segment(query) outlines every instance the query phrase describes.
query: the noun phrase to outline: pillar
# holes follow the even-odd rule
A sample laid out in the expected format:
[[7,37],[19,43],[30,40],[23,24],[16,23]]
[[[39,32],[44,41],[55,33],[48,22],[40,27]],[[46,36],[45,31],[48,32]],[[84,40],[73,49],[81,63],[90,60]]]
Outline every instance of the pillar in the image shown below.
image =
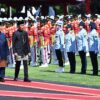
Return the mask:
[[68,14],[67,9],[67,3],[63,3],[63,9],[64,15],[67,15]]
[[90,14],[91,12],[91,6],[90,8],[91,4],[91,0],[85,0],[86,10],[85,8],[86,14]]

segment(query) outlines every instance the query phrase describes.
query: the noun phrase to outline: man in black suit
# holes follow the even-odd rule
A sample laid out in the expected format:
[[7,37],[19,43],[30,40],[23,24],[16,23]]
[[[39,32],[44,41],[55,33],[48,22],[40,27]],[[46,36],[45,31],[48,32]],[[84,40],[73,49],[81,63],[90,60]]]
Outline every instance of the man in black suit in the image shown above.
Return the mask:
[[21,61],[23,61],[24,67],[24,82],[30,82],[30,80],[28,78],[28,64],[27,64],[29,53],[30,55],[30,48],[28,38],[28,33],[27,32],[23,30],[24,22],[20,21],[18,23],[18,30],[15,32],[14,32],[12,40],[13,50],[13,51],[15,58],[16,65],[15,66],[15,73],[14,80],[17,81],[19,72],[20,70]]

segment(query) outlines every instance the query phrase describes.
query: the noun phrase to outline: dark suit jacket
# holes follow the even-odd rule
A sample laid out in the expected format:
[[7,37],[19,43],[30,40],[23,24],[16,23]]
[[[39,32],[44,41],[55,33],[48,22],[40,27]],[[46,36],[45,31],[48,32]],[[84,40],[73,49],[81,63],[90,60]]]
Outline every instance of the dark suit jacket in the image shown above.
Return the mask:
[[9,55],[9,50],[7,40],[5,34],[0,32],[0,60],[7,60],[7,56]]
[[13,49],[13,53],[17,53],[19,56],[23,56],[28,55],[29,51],[30,53],[30,48],[28,39],[28,35],[27,32],[18,30],[15,32],[14,32],[12,40]]

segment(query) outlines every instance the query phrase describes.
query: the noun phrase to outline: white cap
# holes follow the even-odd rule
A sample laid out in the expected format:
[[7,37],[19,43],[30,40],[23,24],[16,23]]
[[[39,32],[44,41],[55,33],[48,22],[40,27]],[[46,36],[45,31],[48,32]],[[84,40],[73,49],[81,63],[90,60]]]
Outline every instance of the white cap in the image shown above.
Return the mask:
[[5,12],[6,10],[3,8],[1,8],[1,12]]
[[50,16],[50,19],[54,20],[54,16]]
[[81,18],[81,14],[80,15],[79,13],[78,18]]
[[98,14],[94,14],[99,18],[100,18],[100,15]]
[[5,17],[2,19],[5,21],[9,20]]
[[100,14],[94,14],[98,16]]
[[13,20],[16,21],[19,19],[16,17],[14,17]]
[[98,15],[99,20],[100,19],[100,15]]
[[44,19],[44,16],[41,16],[41,19]]
[[63,19],[64,17],[64,15],[59,16],[59,19]]
[[60,17],[58,14],[57,17]]
[[19,17],[18,21],[19,19],[19,21],[23,20],[23,17]]
[[11,16],[9,19],[8,17],[8,21],[11,21],[12,20]]
[[89,14],[86,16],[90,18],[91,16],[91,14]]
[[35,17],[36,19],[40,17],[38,16]]
[[25,19],[27,22],[29,18],[27,17]]
[[34,16],[29,17],[33,20],[35,20]]
[[72,15],[67,15],[70,20],[71,16]]
[[0,22],[2,22],[2,18],[0,18]]

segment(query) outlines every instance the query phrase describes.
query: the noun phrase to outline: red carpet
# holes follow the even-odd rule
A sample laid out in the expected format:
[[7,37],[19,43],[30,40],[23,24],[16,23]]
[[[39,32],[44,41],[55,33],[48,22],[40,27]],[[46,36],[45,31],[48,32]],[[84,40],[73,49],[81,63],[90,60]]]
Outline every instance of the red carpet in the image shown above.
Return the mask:
[[[4,87],[0,89],[0,96],[18,97],[27,98],[41,98],[43,100],[43,98],[48,99],[50,99],[55,100],[53,99],[60,100],[100,100],[100,90],[98,89],[89,88],[79,87],[74,86],[62,85],[49,83],[39,82],[34,82],[34,81],[30,83],[25,82],[21,81],[16,81],[8,80],[7,78],[7,81],[3,83],[0,83],[2,85],[7,85],[8,87],[11,86],[16,86],[21,88],[21,87],[29,89],[27,88],[29,88],[33,89],[33,91],[34,92],[28,91],[28,92],[26,91],[22,92],[24,91],[19,91],[13,90],[13,91],[9,89],[9,90],[4,89]],[[35,89],[39,89],[48,90],[48,93],[40,92],[38,92],[34,91],[34,90]],[[50,91],[57,91],[62,92],[60,93],[49,93]],[[63,92],[65,92],[65,93],[61,93]]]

